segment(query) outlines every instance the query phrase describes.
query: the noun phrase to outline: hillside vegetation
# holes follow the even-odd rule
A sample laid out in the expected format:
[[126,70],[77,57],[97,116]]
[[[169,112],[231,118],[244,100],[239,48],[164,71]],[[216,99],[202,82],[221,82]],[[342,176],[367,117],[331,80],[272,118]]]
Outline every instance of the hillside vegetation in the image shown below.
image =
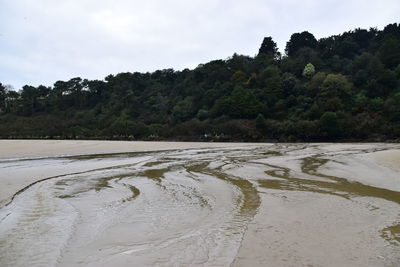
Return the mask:
[[308,31],[293,34],[286,45],[285,54],[281,55],[271,37],[265,37],[257,55],[253,57],[235,54],[226,60],[215,60],[190,70],[175,71],[171,69],[158,70],[152,73],[122,73],[107,76],[104,80],[89,80],[78,77],[65,81],[56,81],[52,87],[26,85],[17,93],[0,84],[0,138],[52,138],[154,140],[279,141],[399,141],[400,134],[400,23],[388,24],[384,29],[357,29],[338,35],[318,40]]

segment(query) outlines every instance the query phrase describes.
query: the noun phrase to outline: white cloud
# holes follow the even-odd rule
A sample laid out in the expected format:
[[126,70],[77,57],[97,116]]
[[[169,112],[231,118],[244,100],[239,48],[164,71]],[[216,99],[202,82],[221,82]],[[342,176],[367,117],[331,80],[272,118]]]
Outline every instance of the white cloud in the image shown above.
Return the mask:
[[103,79],[107,74],[128,71],[153,71],[157,69],[172,67],[176,69],[190,68],[213,59],[226,58],[235,52],[250,55],[256,54],[264,36],[272,36],[282,50],[292,33],[307,30],[319,38],[360,27],[366,28],[377,26],[381,28],[388,23],[395,22],[400,10],[400,5],[397,0],[374,1],[370,0],[325,1],[311,0],[296,1],[260,0],[237,1],[219,0],[194,0],[190,1],[176,0],[163,1],[159,0],[136,1],[122,0],[2,0],[0,4],[0,82],[13,84],[17,88],[25,84],[36,85],[40,84],[51,85],[57,80],[66,80],[77,76],[93,79]]

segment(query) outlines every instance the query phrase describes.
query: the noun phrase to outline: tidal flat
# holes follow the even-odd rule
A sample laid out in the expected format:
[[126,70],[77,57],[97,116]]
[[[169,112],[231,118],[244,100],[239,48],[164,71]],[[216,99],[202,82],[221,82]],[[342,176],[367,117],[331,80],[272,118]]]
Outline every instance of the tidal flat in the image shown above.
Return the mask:
[[277,144],[140,142],[78,141],[0,141],[0,266],[400,266],[400,144],[375,143],[323,144]]

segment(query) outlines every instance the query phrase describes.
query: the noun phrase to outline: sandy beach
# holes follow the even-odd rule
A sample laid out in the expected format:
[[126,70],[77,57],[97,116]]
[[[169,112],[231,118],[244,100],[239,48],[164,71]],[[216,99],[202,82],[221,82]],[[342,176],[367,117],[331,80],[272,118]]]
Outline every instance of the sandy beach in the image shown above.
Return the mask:
[[[0,140],[0,160],[18,159],[21,168],[3,168],[0,174],[0,180],[2,184],[0,188],[0,206],[9,201],[13,194],[31,184],[46,178],[73,173],[83,172],[102,167],[111,167],[115,162],[106,159],[82,163],[69,156],[88,155],[94,155],[159,151],[189,149],[214,148],[223,148],[247,146],[260,146],[260,144],[252,143],[226,143],[204,142],[155,142],[133,141],[98,141],[64,140]],[[43,164],[46,158],[55,158],[59,164]],[[30,160],[43,158],[44,160],[40,162]],[[15,166],[15,162],[10,162],[11,166]],[[261,144],[267,146],[271,144]]]
[[395,266],[400,260],[399,218],[400,210],[400,144],[273,144],[83,141],[0,140],[0,266],[89,266],[130,266],[134,263],[143,266],[328,266]]
[[23,158],[46,157],[73,155],[109,154],[114,153],[141,152],[180,149],[207,148],[226,147],[249,146],[258,146],[261,144],[255,143],[228,143],[206,142],[157,142],[135,141],[92,141],[70,140],[0,140],[0,159],[13,158]]
[[375,153],[375,155],[374,155],[377,162],[382,165],[390,168],[395,169],[400,171],[400,150],[390,150],[388,151],[383,151]]

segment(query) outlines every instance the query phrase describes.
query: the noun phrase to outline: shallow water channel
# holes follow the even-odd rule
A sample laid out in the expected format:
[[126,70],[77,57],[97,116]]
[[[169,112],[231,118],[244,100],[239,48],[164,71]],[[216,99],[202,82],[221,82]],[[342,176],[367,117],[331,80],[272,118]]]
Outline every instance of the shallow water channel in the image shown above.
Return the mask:
[[400,262],[400,172],[377,165],[367,156],[374,152],[391,148],[384,145],[349,145],[338,148],[331,145],[277,144],[267,146],[251,147],[195,149],[157,152],[112,154],[29,159],[0,160],[0,172],[7,173],[23,169],[27,175],[35,170],[63,166],[70,170],[65,174],[39,179],[15,193],[0,209],[0,266],[276,266],[399,266]]

